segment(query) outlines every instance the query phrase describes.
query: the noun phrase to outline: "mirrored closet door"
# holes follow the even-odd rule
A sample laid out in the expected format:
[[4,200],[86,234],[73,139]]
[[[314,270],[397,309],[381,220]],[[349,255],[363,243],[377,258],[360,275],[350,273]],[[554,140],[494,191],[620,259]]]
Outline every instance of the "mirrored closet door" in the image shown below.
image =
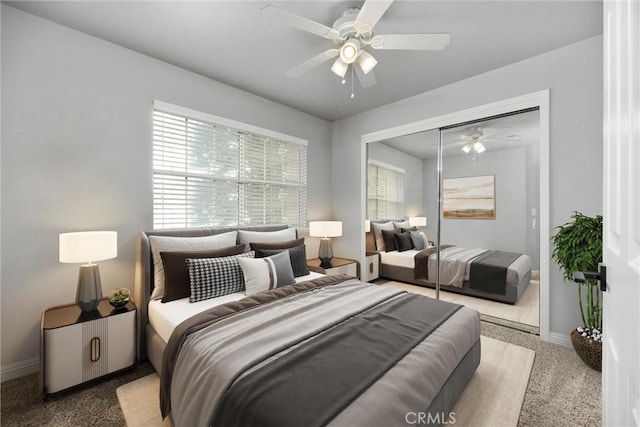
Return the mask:
[[[380,275],[389,285],[476,307],[488,320],[499,319],[535,333],[539,325],[538,287],[537,272],[539,268],[539,234],[537,226],[537,213],[539,209],[539,113],[533,109],[371,143],[367,146],[367,217],[372,224],[367,241],[367,250],[381,253]],[[422,232],[426,237],[425,249],[420,248],[415,232]],[[406,236],[396,236],[407,233],[412,237],[413,248],[409,249]],[[386,236],[386,245],[382,251],[376,246],[384,245]]]

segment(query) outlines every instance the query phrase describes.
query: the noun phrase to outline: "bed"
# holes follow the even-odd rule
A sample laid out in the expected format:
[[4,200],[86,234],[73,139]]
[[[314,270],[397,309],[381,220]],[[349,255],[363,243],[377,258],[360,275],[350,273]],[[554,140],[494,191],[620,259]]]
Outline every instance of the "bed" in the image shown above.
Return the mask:
[[[441,258],[441,289],[447,291],[515,305],[525,291],[531,279],[531,258],[525,254],[514,254],[478,248],[465,248],[454,245],[442,245]],[[436,280],[436,251],[432,241],[427,241],[423,249],[387,250],[384,246],[380,251],[380,239],[376,239],[372,228],[371,232],[366,233],[367,251],[380,253],[380,277],[396,281],[434,288]],[[407,229],[395,225],[406,225],[403,220],[373,221],[374,224],[395,224],[390,230],[398,231]],[[502,276],[502,283],[496,283],[491,280],[496,273]],[[503,263],[500,271],[494,262]]]
[[[175,230],[138,233],[135,298],[138,308],[138,355],[140,359],[148,358],[161,376],[161,409],[177,425],[372,425],[405,425],[409,413],[447,414],[475,371],[480,361],[479,316],[475,310],[363,282],[347,276],[323,276],[316,273],[296,278],[297,283],[245,296],[240,291],[188,304],[184,299],[163,303],[153,299],[155,271],[149,240],[151,236],[191,237],[215,235],[246,228],[222,227],[191,230]],[[251,231],[268,232],[284,230],[286,226],[250,227]],[[385,324],[393,317],[404,320],[391,324]]]

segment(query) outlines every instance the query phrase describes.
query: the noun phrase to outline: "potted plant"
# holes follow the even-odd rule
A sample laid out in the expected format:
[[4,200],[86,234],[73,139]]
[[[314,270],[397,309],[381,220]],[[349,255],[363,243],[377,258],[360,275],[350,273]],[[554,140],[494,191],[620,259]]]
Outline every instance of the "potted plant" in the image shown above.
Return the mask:
[[[598,270],[598,263],[602,261],[602,246],[603,242],[602,225],[602,215],[590,217],[576,211],[571,217],[572,221],[556,228],[558,232],[552,237],[553,247],[552,259],[559,264],[565,280],[573,282],[573,276],[574,272]],[[571,336],[573,346],[580,358],[590,367],[597,370],[601,370],[602,351],[602,300],[597,281],[593,279],[588,279],[583,283],[578,283],[578,298],[582,320],[582,326],[573,330]]]

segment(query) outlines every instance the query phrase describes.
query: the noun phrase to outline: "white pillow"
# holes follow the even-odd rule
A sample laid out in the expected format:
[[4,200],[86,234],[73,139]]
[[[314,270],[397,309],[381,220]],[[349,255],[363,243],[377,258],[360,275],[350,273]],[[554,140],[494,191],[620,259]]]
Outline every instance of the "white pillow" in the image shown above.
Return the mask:
[[260,231],[254,231],[238,230],[238,242],[247,244],[252,243],[273,243],[293,240],[296,239],[296,228],[288,228],[283,230],[266,232]]
[[406,221],[398,222],[394,221],[393,223],[396,229],[397,228],[411,228],[411,225],[409,221],[407,219]]
[[376,251],[385,251],[385,247],[384,240],[382,234],[382,230],[387,230],[391,231],[395,229],[393,222],[389,221],[384,223],[370,223],[373,229],[376,246]]
[[152,254],[154,273],[154,288],[151,296],[151,300],[160,299],[164,296],[165,288],[165,279],[164,268],[160,254],[160,252],[193,250],[196,251],[217,249],[236,245],[237,231],[232,231],[210,236],[194,237],[158,236],[149,235],[149,240]]
[[260,258],[237,258],[244,276],[245,291],[246,295],[250,295],[259,292],[295,283],[295,281],[288,250],[276,254],[268,257]]

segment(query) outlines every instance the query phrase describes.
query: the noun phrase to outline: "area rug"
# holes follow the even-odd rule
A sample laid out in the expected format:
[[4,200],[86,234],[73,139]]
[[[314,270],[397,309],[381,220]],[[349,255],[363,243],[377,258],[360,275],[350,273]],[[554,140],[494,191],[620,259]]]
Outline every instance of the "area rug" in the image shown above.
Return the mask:
[[[535,351],[483,336],[481,340],[482,354],[479,367],[452,410],[450,421],[455,419],[455,426],[517,426],[519,416],[534,360]],[[162,422],[159,407],[159,377],[155,373],[117,388],[116,393],[128,427],[164,427],[170,425],[168,421]]]

